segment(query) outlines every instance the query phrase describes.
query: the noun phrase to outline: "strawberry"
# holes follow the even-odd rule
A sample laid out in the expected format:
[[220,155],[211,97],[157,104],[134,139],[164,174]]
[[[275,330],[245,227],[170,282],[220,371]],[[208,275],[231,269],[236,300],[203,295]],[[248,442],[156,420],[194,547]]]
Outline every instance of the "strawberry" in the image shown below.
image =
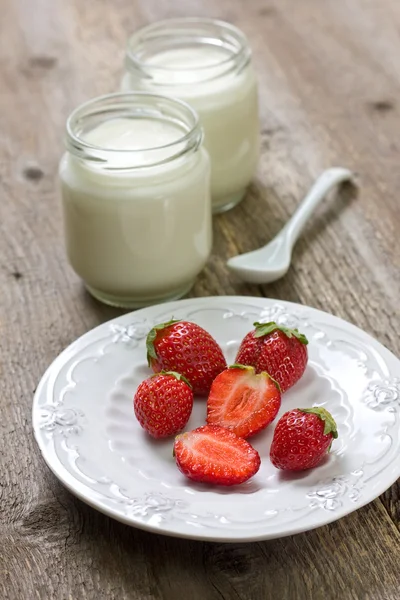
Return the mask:
[[278,325],[274,322],[260,323],[254,323],[255,329],[246,335],[241,344],[234,363],[238,363],[255,367],[257,373],[264,371],[277,381],[280,386],[282,393],[286,391],[296,383],[304,373],[308,359],[307,347],[308,339],[296,329],[291,329]]
[[227,486],[238,484],[245,482],[257,472],[260,466],[260,458],[258,452],[246,441],[225,428],[215,425],[205,425],[192,431],[181,434],[176,437],[174,447],[174,454],[178,468],[185,476],[195,481]]
[[285,413],[280,419],[276,426],[270,450],[270,457],[274,466],[279,469],[294,471],[298,471],[312,468],[318,465],[329,450],[333,440],[338,437],[336,424],[331,414],[321,406],[308,409],[295,409]]
[[219,425],[230,430],[240,437],[247,438],[265,428],[276,416],[281,404],[281,395],[278,386],[265,371],[257,375],[253,367],[238,365],[233,366],[219,374],[213,381],[207,403],[207,423]]
[[177,373],[171,372],[163,372],[145,380],[139,385],[134,398],[134,408],[135,414],[141,426],[154,438],[163,438],[176,434],[184,428],[188,421],[193,407],[193,393],[190,385],[184,377]]
[[208,395],[212,382],[217,375],[227,367],[226,362],[221,349],[212,336],[201,327],[191,322],[171,320],[169,322],[157,325],[149,332],[146,343],[148,363],[155,373],[165,370],[181,373],[190,383],[195,394]]

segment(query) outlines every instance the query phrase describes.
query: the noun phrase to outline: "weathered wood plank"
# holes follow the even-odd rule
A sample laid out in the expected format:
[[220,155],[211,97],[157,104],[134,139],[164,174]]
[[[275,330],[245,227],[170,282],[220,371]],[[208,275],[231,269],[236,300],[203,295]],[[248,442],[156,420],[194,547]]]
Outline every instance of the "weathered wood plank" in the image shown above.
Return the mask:
[[[214,599],[293,598],[395,599],[399,597],[398,565],[400,550],[398,483],[371,505],[332,525],[302,535],[260,544],[236,545],[204,544],[158,537],[122,526],[93,511],[65,491],[44,465],[33,439],[30,417],[32,394],[47,364],[70,342],[92,327],[119,313],[90,299],[65,261],[57,182],[57,165],[61,154],[64,122],[71,108],[89,97],[117,88],[126,38],[135,28],[156,19],[180,15],[210,15],[227,19],[242,27],[249,36],[260,81],[263,151],[258,176],[245,202],[234,211],[216,218],[214,253],[191,295],[264,295],[308,304],[337,314],[364,328],[400,355],[399,329],[400,261],[399,157],[400,7],[397,1],[346,0],[248,0],[129,1],[125,0],[0,0],[0,406],[0,596],[12,600],[61,598],[171,599],[178,597]],[[229,275],[224,262],[230,255],[255,248],[276,233],[317,174],[325,167],[339,163],[358,171],[362,187],[357,199],[348,189],[322,206],[296,249],[292,268],[286,278],[269,286],[244,286]]]

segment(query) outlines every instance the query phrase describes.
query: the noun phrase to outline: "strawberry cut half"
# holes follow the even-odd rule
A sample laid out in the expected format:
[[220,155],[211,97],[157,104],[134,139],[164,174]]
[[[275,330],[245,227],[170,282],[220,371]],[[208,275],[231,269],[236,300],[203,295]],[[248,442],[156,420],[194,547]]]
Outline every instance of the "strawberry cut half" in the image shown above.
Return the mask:
[[226,486],[236,485],[244,482],[251,478],[259,469],[261,461],[258,453],[246,440],[238,437],[230,431],[222,427],[214,425],[205,425],[192,431],[181,434],[175,438],[174,449],[174,454],[177,466],[184,475],[194,481]]
[[207,423],[225,427],[240,437],[247,438],[259,432],[272,422],[276,416],[281,405],[281,393],[278,385],[265,371],[256,375],[254,367],[239,365],[234,365],[216,377],[211,387],[207,403]]

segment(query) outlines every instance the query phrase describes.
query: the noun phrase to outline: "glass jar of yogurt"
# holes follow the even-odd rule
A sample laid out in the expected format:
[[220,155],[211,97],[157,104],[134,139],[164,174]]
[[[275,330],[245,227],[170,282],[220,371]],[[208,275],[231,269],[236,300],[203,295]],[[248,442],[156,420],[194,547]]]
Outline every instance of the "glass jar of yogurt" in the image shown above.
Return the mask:
[[245,36],[239,29],[223,21],[195,18],[180,18],[155,23],[136,32],[129,40],[126,55],[126,72],[122,81],[122,90],[147,90],[181,98],[190,104],[199,115],[205,134],[205,146],[211,158],[211,185],[213,212],[222,212],[234,206],[242,199],[255,172],[259,156],[259,128],[257,82],[251,59],[251,53]]
[[211,219],[210,168],[208,155],[202,144],[203,135],[196,113],[184,102],[160,95],[144,93],[128,93],[103,96],[87,102],[75,110],[67,121],[66,144],[67,150],[60,164],[65,235],[68,258],[74,270],[83,280],[90,293],[101,301],[115,306],[134,308],[181,297],[189,290],[209,257],[212,240]]

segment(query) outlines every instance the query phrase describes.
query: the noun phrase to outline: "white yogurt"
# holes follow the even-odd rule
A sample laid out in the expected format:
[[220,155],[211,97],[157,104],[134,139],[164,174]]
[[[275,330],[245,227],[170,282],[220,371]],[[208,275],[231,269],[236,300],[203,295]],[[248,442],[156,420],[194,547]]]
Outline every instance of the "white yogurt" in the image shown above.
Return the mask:
[[[78,132],[73,144],[66,143],[71,151],[65,154],[60,164],[66,244],[70,263],[94,296],[107,303],[127,307],[136,307],[182,296],[192,285],[196,277],[205,265],[211,249],[211,205],[209,189],[209,158],[200,144],[201,132],[194,124],[195,116],[184,104],[167,98],[163,99],[163,114],[152,114],[154,99],[163,97],[135,94],[118,94],[98,99],[84,106],[97,103],[100,110],[105,102],[124,103],[119,116],[99,111],[100,119],[87,116],[88,124],[82,128],[85,118],[70,116]],[[132,117],[125,116],[130,97],[135,97],[140,105],[132,108]],[[78,157],[74,149],[78,138],[86,158]],[[171,103],[174,110],[172,116],[167,110]],[[191,128],[182,119],[192,119]],[[180,110],[182,123],[176,118]]]
[[185,100],[198,112],[205,134],[205,145],[210,156],[212,169],[211,186],[214,213],[227,210],[242,198],[256,170],[259,154],[259,128],[257,84],[245,38],[239,30],[227,24],[206,20],[178,19],[159,23],[143,29],[132,37],[128,46],[127,60],[128,70],[123,78],[122,89],[127,90],[139,89],[159,92]]

